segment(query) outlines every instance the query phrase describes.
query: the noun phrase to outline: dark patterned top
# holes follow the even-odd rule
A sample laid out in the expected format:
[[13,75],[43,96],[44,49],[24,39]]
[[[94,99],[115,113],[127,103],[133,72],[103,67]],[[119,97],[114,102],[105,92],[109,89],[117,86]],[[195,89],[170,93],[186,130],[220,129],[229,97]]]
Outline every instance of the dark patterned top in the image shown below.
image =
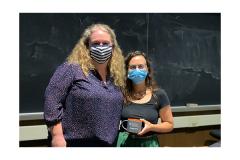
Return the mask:
[[89,75],[85,77],[79,65],[69,63],[65,62],[57,68],[47,87],[45,92],[44,117],[47,125],[50,126],[55,124],[60,121],[62,123],[65,140],[91,138],[98,138],[110,144],[114,142],[118,132],[120,117],[123,104],[123,96],[119,88],[114,85],[113,79],[108,76],[105,84],[100,80],[100,76],[95,70],[90,70]]

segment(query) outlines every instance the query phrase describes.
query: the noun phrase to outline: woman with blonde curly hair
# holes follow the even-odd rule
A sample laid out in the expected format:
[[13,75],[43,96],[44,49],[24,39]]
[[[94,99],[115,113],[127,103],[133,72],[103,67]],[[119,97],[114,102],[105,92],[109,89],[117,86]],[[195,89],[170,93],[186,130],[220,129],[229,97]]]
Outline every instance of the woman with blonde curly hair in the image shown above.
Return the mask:
[[104,147],[113,146],[117,136],[121,112],[123,104],[123,98],[122,91],[125,86],[124,81],[125,73],[124,58],[121,50],[117,42],[115,33],[108,25],[102,24],[93,24],[85,29],[78,43],[77,43],[65,62],[57,68],[46,89],[45,94],[44,117],[49,130],[49,135],[51,142],[51,146],[87,146],[91,147],[104,146]]

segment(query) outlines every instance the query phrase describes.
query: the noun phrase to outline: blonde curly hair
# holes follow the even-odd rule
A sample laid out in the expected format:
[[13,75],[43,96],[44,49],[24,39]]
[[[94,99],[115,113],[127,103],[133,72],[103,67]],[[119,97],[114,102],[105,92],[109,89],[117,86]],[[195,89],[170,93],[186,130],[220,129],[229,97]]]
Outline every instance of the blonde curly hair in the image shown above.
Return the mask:
[[121,50],[117,42],[115,33],[114,32],[108,25],[102,24],[94,24],[86,28],[77,44],[76,44],[71,53],[67,58],[68,63],[75,63],[79,64],[85,76],[88,76],[89,70],[95,68],[93,64],[92,65],[92,60],[90,56],[89,46],[89,42],[90,36],[96,29],[99,29],[106,32],[110,35],[112,41],[113,47],[113,51],[112,56],[108,63],[109,71],[110,71],[110,75],[114,80],[114,84],[122,89],[125,87],[125,69],[124,58]]

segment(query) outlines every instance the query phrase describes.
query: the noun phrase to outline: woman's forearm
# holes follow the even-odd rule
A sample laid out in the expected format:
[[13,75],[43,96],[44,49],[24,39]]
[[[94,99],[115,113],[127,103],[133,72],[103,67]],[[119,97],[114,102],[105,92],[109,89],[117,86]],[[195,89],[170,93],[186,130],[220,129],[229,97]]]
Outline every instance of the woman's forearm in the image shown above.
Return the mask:
[[51,136],[52,134],[52,139],[51,143],[52,147],[66,147],[66,143],[63,133],[62,124],[60,123],[62,122],[58,123],[55,125],[49,128],[50,130]]
[[151,124],[150,130],[154,132],[163,133],[171,132],[173,129],[173,123],[167,122],[162,122],[159,124]]
[[173,122],[169,122],[167,121],[156,124],[153,124],[146,120],[142,119],[140,120],[143,121],[145,125],[146,126],[142,129],[143,130],[139,132],[138,135],[143,135],[151,131],[153,132],[160,133],[165,133],[169,132],[173,130]]
[[50,130],[51,135],[54,136],[59,135],[57,136],[62,135],[63,135],[62,125],[60,121],[59,123],[58,123],[53,126],[52,126],[49,128]]

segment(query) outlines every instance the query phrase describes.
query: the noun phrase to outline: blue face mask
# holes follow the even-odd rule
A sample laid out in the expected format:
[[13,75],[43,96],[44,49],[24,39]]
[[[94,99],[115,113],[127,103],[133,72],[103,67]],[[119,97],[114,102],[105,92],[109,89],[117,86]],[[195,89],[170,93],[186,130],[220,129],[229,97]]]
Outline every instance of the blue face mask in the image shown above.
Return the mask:
[[128,73],[128,77],[134,84],[138,84],[145,80],[146,77],[148,73],[146,70],[142,69],[133,69],[135,70],[130,70]]

